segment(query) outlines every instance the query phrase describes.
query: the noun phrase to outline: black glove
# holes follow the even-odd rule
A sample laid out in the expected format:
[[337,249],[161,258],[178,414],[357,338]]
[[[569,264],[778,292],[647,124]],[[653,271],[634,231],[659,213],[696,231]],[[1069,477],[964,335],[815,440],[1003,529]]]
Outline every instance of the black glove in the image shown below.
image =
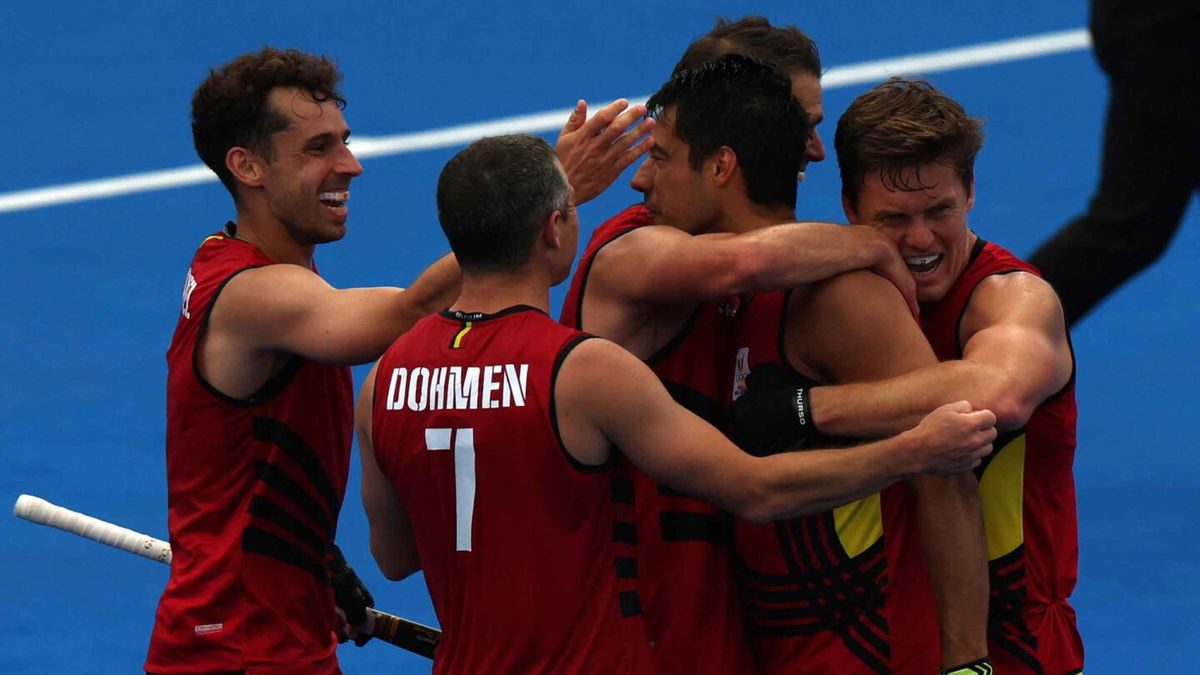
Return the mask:
[[746,378],[746,390],[736,401],[733,412],[733,439],[738,446],[749,453],[758,456],[765,456],[784,451],[805,448],[820,435],[813,421],[809,390],[816,382],[804,380],[774,364],[764,364],[754,368]]
[[957,666],[952,668],[942,669],[940,675],[993,675],[993,668],[989,658],[986,657],[981,659]]
[[[335,595],[335,603],[346,615],[347,623],[353,626],[362,626],[367,623],[367,608],[374,607],[374,598],[345,559],[337,545],[331,545],[331,559],[330,563],[331,581]],[[355,644],[361,646],[371,639],[371,635],[360,632],[355,639]]]

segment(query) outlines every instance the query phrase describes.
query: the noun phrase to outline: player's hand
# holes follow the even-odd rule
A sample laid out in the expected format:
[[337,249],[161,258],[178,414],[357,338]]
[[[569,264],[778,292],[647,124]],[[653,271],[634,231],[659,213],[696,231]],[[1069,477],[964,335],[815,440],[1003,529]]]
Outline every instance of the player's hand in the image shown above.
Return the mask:
[[994,671],[989,658],[985,657],[959,666],[943,669],[939,671],[939,675],[992,675]]
[[630,107],[627,100],[619,99],[598,111],[588,120],[586,101],[580,100],[560,132],[554,149],[575,192],[577,205],[596,197],[609,187],[624,170],[651,148],[653,142],[649,135],[655,121],[647,117],[647,107],[641,104]]
[[870,228],[865,228],[881,241],[884,245],[877,247],[879,253],[875,264],[870,269],[889,280],[901,293],[914,317],[919,316],[919,307],[916,292],[916,282],[903,258],[893,244],[881,235]]
[[733,440],[742,449],[755,456],[764,456],[788,450],[803,449],[818,433],[813,420],[808,384],[776,365],[764,364],[754,368],[746,379],[746,389],[733,405]]
[[344,621],[342,632],[345,637],[354,639],[356,645],[361,646],[371,639],[371,617],[366,608],[374,607],[373,597],[354,571],[348,564],[337,545],[332,545],[330,570],[337,608],[339,615]]
[[992,442],[996,437],[996,416],[989,410],[973,410],[968,401],[960,401],[941,406],[924,417],[916,428],[903,433],[911,435],[917,442],[917,451],[921,472],[942,475],[951,475],[973,470],[992,449]]

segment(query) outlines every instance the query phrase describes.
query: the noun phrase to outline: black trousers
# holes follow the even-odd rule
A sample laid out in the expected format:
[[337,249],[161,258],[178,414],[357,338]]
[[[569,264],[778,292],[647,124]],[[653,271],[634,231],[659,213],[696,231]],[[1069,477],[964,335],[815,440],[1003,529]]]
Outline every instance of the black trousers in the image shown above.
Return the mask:
[[1158,259],[1167,248],[1179,226],[1191,198],[1200,185],[1200,20],[1172,23],[1110,44],[1096,42],[1096,56],[1109,77],[1110,94],[1105,125],[1101,177],[1087,211],[1067,224],[1036,251],[1030,259],[1058,291],[1069,324],[1073,324],[1120,285]]

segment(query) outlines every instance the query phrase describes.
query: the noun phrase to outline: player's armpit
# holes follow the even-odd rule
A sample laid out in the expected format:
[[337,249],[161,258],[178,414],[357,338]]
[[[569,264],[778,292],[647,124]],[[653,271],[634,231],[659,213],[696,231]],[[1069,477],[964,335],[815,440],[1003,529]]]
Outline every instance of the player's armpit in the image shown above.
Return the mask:
[[361,496],[368,519],[371,552],[384,576],[391,580],[401,580],[421,569],[406,509],[397,495],[391,482],[383,473],[376,460],[372,435],[374,390],[378,363],[372,368],[365,380],[359,395],[355,411],[355,424],[359,442],[362,477]]

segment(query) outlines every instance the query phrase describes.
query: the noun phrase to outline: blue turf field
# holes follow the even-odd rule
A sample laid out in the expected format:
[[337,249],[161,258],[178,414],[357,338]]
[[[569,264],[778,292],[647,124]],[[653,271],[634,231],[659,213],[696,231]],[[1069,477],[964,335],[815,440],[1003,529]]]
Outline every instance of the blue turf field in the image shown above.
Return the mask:
[[[0,108],[7,168],[0,175],[0,197],[13,191],[194,164],[187,121],[189,95],[208,67],[266,43],[329,53],[343,65],[350,125],[362,136],[413,132],[571,106],[579,96],[595,102],[653,92],[689,40],[709,28],[714,15],[754,11],[801,26],[819,41],[828,67],[1084,26],[1084,2],[962,0],[952,5],[934,0],[739,4],[620,0],[601,4],[366,2],[343,6],[299,0],[287,3],[25,3],[0,5],[0,48],[9,102]],[[222,187],[200,186],[0,214],[0,227],[9,240],[0,255],[0,503],[28,492],[133,528],[166,536],[163,454],[165,351],[178,309],[183,274],[195,244],[233,214]],[[1200,598],[1195,532],[1200,529],[1200,474],[1188,439],[1200,363],[1187,345],[1199,327],[1197,275],[1188,262],[1200,253],[1200,220],[1194,208],[1165,260],[1107,302],[1076,331],[1081,407],[1077,474],[1081,520],[1081,571],[1075,599],[1088,652],[1088,674],[1162,672],[1191,666],[1200,635],[1193,615]],[[1105,83],[1085,50],[1060,55],[936,74],[931,79],[988,122],[989,139],[978,165],[978,202],[971,221],[979,233],[1025,255],[1086,203],[1096,174]],[[129,673],[140,669],[166,568],[58,532],[0,517],[0,577],[7,579],[0,643],[5,673]],[[335,286],[404,284],[445,248],[434,217],[432,189],[441,166],[456,150],[449,148],[368,160],[353,192],[350,235],[320,252],[321,270]],[[384,609],[430,623],[434,618],[421,580],[386,583],[369,560],[355,467],[338,539]],[[345,672],[428,672],[428,662],[381,644],[341,651]],[[816,219],[839,219],[836,169],[831,158],[801,187],[800,214]],[[581,212],[586,227],[593,226],[635,198],[623,182]],[[838,115],[863,85],[826,92],[826,139]]]

